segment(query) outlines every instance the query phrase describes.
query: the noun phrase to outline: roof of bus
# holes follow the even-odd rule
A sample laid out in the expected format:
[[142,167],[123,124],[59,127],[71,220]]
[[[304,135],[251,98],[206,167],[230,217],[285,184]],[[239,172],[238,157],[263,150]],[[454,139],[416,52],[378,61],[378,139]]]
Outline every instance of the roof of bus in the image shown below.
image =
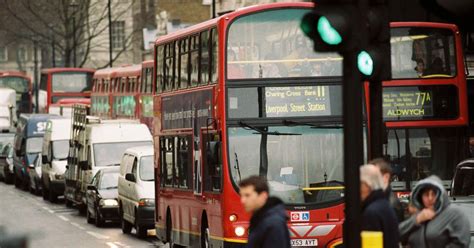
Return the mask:
[[281,3],[273,3],[257,5],[241,8],[218,17],[195,25],[182,29],[167,35],[162,36],[156,40],[155,44],[160,44],[168,42],[171,40],[194,33],[198,30],[203,29],[209,28],[216,25],[222,19],[232,19],[238,16],[244,15],[250,13],[270,9],[275,9],[287,7],[302,7],[309,8],[314,6],[314,3],[304,2]]
[[126,66],[117,68],[115,75],[120,77],[121,76],[139,76],[141,73],[142,64],[136,64],[136,65]]
[[27,79],[31,81],[31,77],[26,74],[26,73],[19,71],[0,71],[0,77],[9,77],[7,76],[21,77]]
[[100,69],[96,71],[95,72],[93,78],[109,78],[113,77],[118,69],[117,67],[111,67],[113,68],[108,68]]
[[147,60],[142,62],[142,67],[150,68],[151,66],[151,69],[154,65],[154,60]]
[[50,73],[67,72],[89,72],[93,73],[97,70],[94,69],[86,68],[49,68],[41,70],[42,73]]

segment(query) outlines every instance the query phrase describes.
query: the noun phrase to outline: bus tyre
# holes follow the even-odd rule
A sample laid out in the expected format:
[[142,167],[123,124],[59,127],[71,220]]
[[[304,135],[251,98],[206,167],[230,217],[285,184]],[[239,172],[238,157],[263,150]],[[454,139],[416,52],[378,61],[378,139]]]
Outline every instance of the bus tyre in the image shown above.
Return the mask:
[[172,225],[170,212],[169,209],[167,214],[166,221],[166,241],[169,245],[170,248],[173,248],[174,246],[174,244],[172,236]]
[[207,223],[203,223],[203,224],[201,228],[201,248],[208,248],[210,247],[209,242],[210,236],[210,232]]

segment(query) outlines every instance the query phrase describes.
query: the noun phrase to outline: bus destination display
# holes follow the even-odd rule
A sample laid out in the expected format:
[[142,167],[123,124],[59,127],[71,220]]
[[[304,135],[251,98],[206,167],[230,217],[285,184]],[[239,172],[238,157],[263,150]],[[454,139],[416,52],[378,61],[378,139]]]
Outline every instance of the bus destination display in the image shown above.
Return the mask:
[[387,87],[383,89],[383,116],[385,120],[416,120],[430,118],[434,116],[433,101],[433,92],[427,88],[422,90],[417,87]]
[[265,105],[266,117],[285,117],[308,116],[327,116],[331,114],[331,106],[330,101],[329,86],[303,86],[299,87],[265,87]]

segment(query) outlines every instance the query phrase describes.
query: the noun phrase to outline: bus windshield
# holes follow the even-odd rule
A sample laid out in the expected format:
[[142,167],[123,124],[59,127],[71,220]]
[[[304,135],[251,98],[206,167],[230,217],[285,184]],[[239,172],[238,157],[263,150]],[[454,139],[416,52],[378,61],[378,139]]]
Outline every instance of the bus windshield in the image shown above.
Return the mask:
[[311,40],[302,33],[300,26],[300,22],[304,15],[310,11],[310,9],[283,9],[271,10],[243,16],[235,20],[230,26],[227,44],[227,79],[236,79],[274,78],[295,77],[342,76],[342,58],[338,55],[334,53],[324,53],[318,54],[313,51],[313,44]]
[[126,149],[133,147],[142,146],[148,146],[152,145],[150,141],[137,141],[135,142],[127,142],[105,143],[99,143],[93,145],[94,149],[94,154],[95,166],[101,167],[102,166],[108,166],[119,165],[123,155]]
[[409,28],[391,28],[391,47],[392,79],[399,79],[427,78],[438,77],[452,77],[456,75],[456,55],[454,45],[454,36],[452,31],[448,29],[434,28],[411,27]]
[[[388,132],[388,141],[384,148],[385,157],[391,162],[393,173],[392,181],[409,182],[415,182],[431,175],[437,175],[443,180],[451,180],[457,163],[468,156],[468,150],[456,149],[456,147],[467,147],[468,139],[461,128],[426,128],[410,129],[390,129]],[[445,152],[449,150],[456,152]]]
[[343,149],[343,127],[321,128],[300,125],[298,126],[267,126],[258,128],[261,132],[243,127],[232,127],[228,129],[229,141],[229,157],[230,169],[234,183],[238,185],[239,181],[252,175],[266,176],[269,182],[270,194],[278,197],[288,204],[303,204],[332,202],[343,199],[343,157],[341,153]]
[[29,88],[29,82],[27,79],[20,77],[0,77],[0,87],[5,87],[10,88],[14,90],[18,93],[23,93],[28,92]]
[[92,74],[87,72],[62,72],[60,73],[54,73],[52,76],[52,91],[58,93],[77,93],[81,92],[90,91],[92,87]]

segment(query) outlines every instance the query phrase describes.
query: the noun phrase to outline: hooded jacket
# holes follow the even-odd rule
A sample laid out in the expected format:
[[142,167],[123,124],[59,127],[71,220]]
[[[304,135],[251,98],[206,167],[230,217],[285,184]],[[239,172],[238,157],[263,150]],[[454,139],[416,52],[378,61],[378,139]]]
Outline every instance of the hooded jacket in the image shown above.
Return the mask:
[[283,202],[279,199],[274,197],[270,197],[262,208],[256,211],[252,216],[250,223],[247,248],[290,248],[291,246],[287,222],[288,217],[287,217]]
[[417,184],[411,194],[412,203],[418,210],[422,210],[424,206],[422,202],[422,191],[428,187],[436,189],[436,202],[434,208],[436,215],[432,220],[424,222],[420,224],[416,224],[416,214],[399,224],[399,228],[401,237],[402,244],[407,244],[411,247],[424,248],[438,248],[469,247],[470,239],[470,227],[467,217],[455,206],[451,205],[447,194],[439,178],[435,176],[430,176]]

